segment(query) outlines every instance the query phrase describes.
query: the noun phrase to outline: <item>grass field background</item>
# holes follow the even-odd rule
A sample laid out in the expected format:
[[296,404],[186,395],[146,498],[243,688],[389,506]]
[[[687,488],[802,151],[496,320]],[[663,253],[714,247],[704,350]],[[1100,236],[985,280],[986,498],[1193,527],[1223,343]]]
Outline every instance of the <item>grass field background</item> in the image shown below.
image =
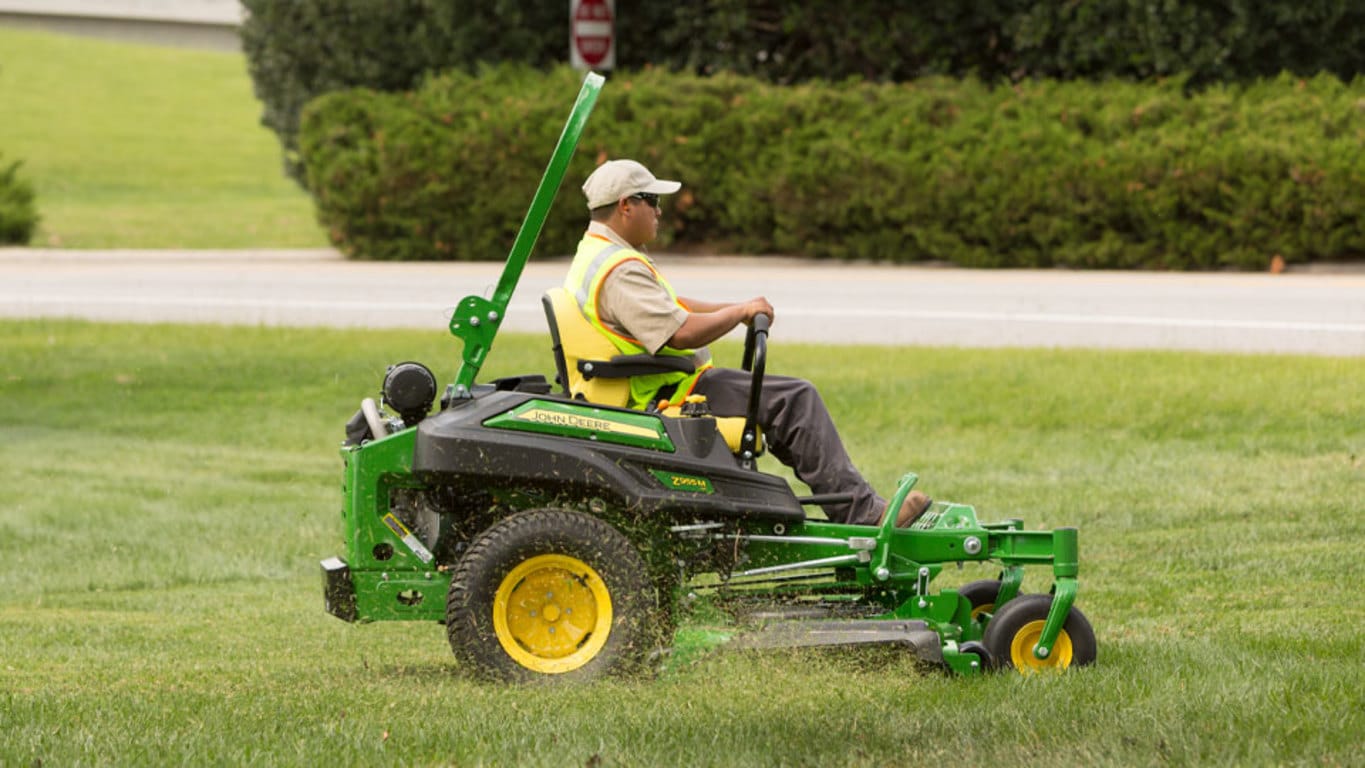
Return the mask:
[[[341,551],[339,442],[343,423],[396,360],[423,359],[447,382],[453,376],[459,345],[442,333],[100,325],[60,321],[0,322],[0,695],[0,765],[752,765],[1361,765],[1365,716],[1365,611],[1359,605],[1365,481],[1365,359],[1078,351],[832,348],[774,345],[769,368],[812,378],[826,394],[855,460],[888,492],[902,472],[915,469],[935,498],[974,502],[984,519],[1022,516],[1029,527],[1080,526],[1082,560],[1080,605],[1097,629],[1099,664],[1059,676],[951,678],[885,654],[711,654],[648,679],[568,687],[505,687],[462,677],[436,624],[347,625],[323,613],[317,560]],[[501,336],[484,376],[550,370],[544,338]],[[944,586],[992,574],[970,568],[944,571]]]
[[0,155],[6,163],[22,160],[21,175],[34,184],[41,221],[33,246],[79,248],[177,248],[322,247],[327,245],[306,193],[282,175],[279,147],[274,135],[259,125],[261,106],[252,93],[244,55],[163,48],[0,28]]

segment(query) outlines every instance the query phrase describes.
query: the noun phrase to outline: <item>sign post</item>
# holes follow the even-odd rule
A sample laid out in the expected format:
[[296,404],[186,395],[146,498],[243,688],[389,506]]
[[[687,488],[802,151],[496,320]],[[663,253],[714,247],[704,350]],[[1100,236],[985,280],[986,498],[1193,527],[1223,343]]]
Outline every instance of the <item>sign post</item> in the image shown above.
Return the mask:
[[614,26],[615,22],[615,0],[570,0],[570,42],[571,64],[574,68],[606,71],[614,68],[616,59]]

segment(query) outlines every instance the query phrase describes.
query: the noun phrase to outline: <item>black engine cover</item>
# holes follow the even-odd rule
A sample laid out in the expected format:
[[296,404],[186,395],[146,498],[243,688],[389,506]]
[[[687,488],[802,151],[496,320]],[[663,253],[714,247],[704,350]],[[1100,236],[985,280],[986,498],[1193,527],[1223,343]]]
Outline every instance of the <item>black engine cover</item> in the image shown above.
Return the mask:
[[538,433],[487,426],[487,422],[532,400],[551,401],[557,406],[579,409],[586,419],[616,412],[641,416],[640,412],[603,407],[552,396],[512,391],[496,391],[453,402],[449,408],[419,423],[413,466],[414,474],[425,483],[454,487],[458,491],[486,491],[494,488],[531,490],[561,498],[580,499],[598,498],[633,512],[655,513],[680,521],[737,518],[789,523],[802,522],[805,513],[785,479],[743,468],[717,435],[712,419],[658,417],[674,450],[615,444],[591,437]]

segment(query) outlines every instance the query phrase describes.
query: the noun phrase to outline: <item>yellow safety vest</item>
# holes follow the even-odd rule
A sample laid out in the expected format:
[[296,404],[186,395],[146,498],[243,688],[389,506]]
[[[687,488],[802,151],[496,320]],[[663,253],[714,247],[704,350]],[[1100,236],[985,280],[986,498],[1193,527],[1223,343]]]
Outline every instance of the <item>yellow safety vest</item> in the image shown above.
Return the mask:
[[[615,244],[595,234],[583,237],[563,287],[572,294],[587,321],[610,340],[623,355],[648,354],[648,350],[635,339],[616,332],[601,322],[597,312],[597,300],[603,284],[613,269],[627,261],[638,260],[648,267],[658,282],[678,306],[687,310],[668,281],[657,271],[651,261],[638,251]],[[712,366],[709,361],[692,374],[671,372],[631,377],[629,407],[642,410],[657,403],[659,390],[670,385],[677,385],[668,399],[670,405],[680,404],[690,395],[701,373]],[[658,355],[691,357],[696,350],[677,349],[666,346],[659,350]]]

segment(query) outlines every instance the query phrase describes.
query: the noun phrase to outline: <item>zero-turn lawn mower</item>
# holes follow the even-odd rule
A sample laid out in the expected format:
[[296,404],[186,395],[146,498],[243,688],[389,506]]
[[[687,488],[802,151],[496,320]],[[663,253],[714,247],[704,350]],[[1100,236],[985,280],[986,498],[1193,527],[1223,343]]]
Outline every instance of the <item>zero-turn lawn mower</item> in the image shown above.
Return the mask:
[[[538,374],[475,382],[604,80],[588,74],[491,297],[469,296],[457,304],[449,330],[463,341],[462,366],[438,403],[436,377],[423,365],[406,361],[388,368],[378,402],[367,397],[348,425],[343,457],[345,555],[322,561],[326,609],[344,621],[417,620],[443,622],[456,659],[479,674],[510,680],[585,679],[639,668],[672,639],[681,596],[705,591],[723,605],[764,606],[725,646],[737,648],[895,646],[962,674],[1005,668],[1027,671],[1087,665],[1096,658],[1096,636],[1076,607],[1078,553],[1076,528],[1029,532],[1018,519],[983,524],[966,504],[938,502],[908,528],[896,529],[894,513],[878,526],[834,524],[806,513],[839,497],[797,497],[787,481],[755,467],[764,444],[755,417],[766,362],[767,324],[761,315],[748,330],[743,366],[753,374],[747,418],[716,418],[698,401],[657,413],[625,408],[628,377],[676,367],[679,358],[623,357],[584,320],[573,298],[557,288],[543,298],[558,376],[554,384]],[[999,565],[999,578],[973,582],[957,589],[930,589],[947,564],[986,561]],[[1023,594],[1021,587],[1026,566],[1050,566],[1053,580],[1048,593]],[[888,504],[898,510],[917,480],[907,474]]]

